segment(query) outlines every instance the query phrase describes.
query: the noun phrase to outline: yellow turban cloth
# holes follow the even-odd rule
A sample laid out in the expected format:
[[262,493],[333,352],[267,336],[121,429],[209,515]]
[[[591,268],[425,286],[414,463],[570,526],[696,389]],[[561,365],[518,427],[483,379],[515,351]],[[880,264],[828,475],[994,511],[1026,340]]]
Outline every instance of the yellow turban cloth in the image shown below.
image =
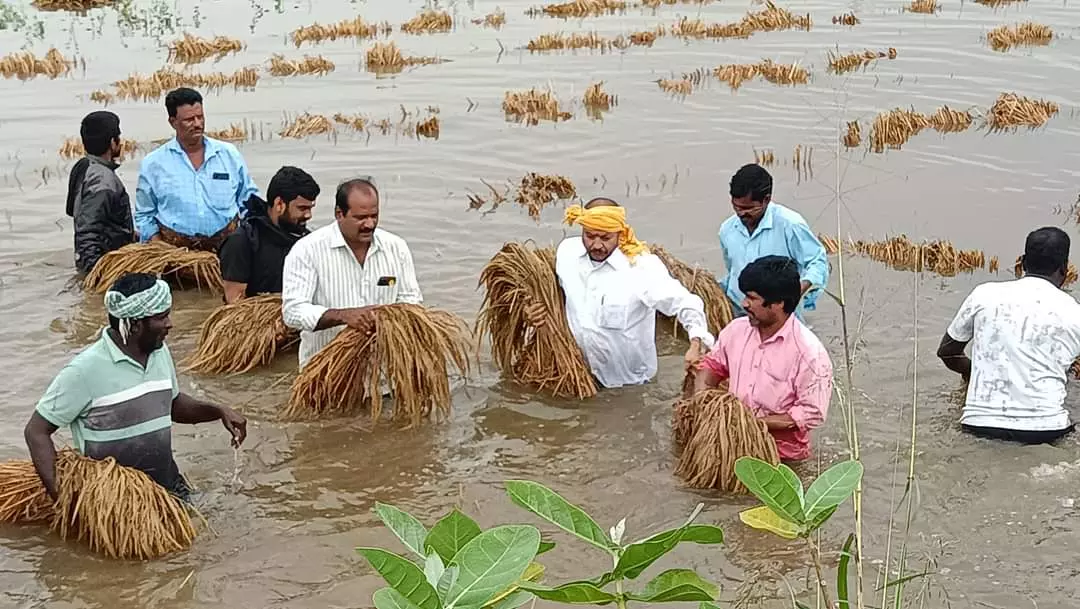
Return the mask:
[[587,230],[604,232],[619,233],[619,248],[632,262],[638,254],[648,253],[648,247],[643,243],[638,241],[632,228],[626,222],[626,212],[624,208],[610,205],[594,207],[588,210],[579,205],[574,205],[567,208],[565,215],[565,223],[569,225],[578,224]]

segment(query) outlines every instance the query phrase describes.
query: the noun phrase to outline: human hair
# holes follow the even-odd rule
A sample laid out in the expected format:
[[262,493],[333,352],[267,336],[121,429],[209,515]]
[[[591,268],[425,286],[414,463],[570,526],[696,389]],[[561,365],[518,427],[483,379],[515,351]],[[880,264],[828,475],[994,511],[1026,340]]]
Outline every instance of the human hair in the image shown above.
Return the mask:
[[743,166],[735,173],[730,182],[730,195],[735,198],[740,198],[750,195],[753,202],[763,202],[766,196],[771,196],[773,187],[773,180],[771,174],[765,169],[754,162]]
[[176,117],[178,108],[182,106],[201,104],[203,103],[203,98],[199,92],[193,89],[185,87],[181,87],[171,91],[166,95],[165,104],[169,117],[172,118]]
[[583,209],[591,209],[595,207],[611,206],[620,207],[618,203],[612,199],[605,197],[595,197],[584,204]]
[[362,190],[374,195],[377,202],[379,198],[379,192],[371,178],[354,178],[342,182],[338,185],[335,196],[335,207],[346,215],[349,211],[348,197],[353,190]]
[[1043,227],[1029,233],[1026,239],[1022,265],[1025,273],[1040,275],[1051,275],[1057,271],[1066,272],[1068,265],[1070,245],[1070,238],[1066,232],[1056,227]]
[[[115,291],[125,296],[129,296],[150,289],[156,284],[157,276],[147,273],[128,273],[116,280],[109,289],[109,291]],[[119,331],[119,320],[112,315],[108,315],[109,326],[114,330]]]
[[114,112],[99,110],[90,113],[83,118],[80,128],[81,141],[86,152],[91,155],[102,156],[109,151],[112,141],[120,137],[120,119]]
[[738,278],[739,289],[745,294],[753,292],[761,296],[765,305],[782,302],[785,313],[790,314],[794,312],[801,296],[800,275],[795,261],[788,257],[783,256],[769,255],[754,260],[743,269]]
[[275,199],[279,197],[287,204],[298,197],[302,197],[310,201],[314,201],[320,193],[320,187],[312,176],[302,169],[291,166],[282,166],[270,180],[267,190],[267,203],[273,205]]

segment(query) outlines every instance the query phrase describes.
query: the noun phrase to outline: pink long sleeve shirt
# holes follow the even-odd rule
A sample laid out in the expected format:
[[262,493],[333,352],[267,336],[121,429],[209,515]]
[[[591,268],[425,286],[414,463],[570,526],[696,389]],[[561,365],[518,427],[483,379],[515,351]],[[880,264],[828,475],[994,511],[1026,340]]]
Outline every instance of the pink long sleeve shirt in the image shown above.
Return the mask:
[[796,424],[796,429],[772,431],[781,459],[787,461],[803,460],[810,456],[809,431],[825,421],[832,390],[832,363],[821,341],[793,314],[776,334],[762,342],[758,328],[753,327],[746,316],[735,319],[721,331],[714,348],[701,363],[721,379],[729,379],[729,390],[759,418],[771,415],[788,414]]

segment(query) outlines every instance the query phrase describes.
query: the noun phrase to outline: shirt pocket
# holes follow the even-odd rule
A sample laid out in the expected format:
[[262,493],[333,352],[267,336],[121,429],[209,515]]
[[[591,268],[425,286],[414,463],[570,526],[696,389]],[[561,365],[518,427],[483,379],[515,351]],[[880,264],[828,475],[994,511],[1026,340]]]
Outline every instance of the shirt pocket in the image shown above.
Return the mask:
[[237,205],[235,193],[237,188],[235,172],[219,168],[214,170],[208,170],[204,180],[208,200],[211,207],[226,212],[235,212]]
[[787,412],[793,403],[792,398],[794,394],[794,376],[796,372],[796,368],[791,361],[786,358],[764,356],[760,362],[760,373],[754,394],[760,408],[768,414],[781,414]]
[[612,330],[623,330],[628,327],[631,307],[629,295],[615,291],[605,293],[600,296],[597,314],[599,327]]

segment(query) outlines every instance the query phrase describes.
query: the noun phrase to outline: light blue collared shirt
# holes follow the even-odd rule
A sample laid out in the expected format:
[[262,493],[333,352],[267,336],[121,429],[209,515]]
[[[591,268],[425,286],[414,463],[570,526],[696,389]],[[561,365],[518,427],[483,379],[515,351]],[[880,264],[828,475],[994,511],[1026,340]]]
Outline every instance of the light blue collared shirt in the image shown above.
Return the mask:
[[796,311],[800,318],[802,310],[814,310],[822,288],[827,285],[829,273],[828,259],[823,246],[800,214],[774,202],[770,201],[753,235],[736,215],[729,217],[720,227],[719,234],[727,275],[719,281],[732,303],[737,315],[743,315],[742,303],[745,296],[738,286],[738,278],[744,268],[751,262],[763,256],[774,255],[790,257],[797,263],[801,280],[811,282],[811,288],[805,295]]
[[205,156],[203,165],[196,171],[175,137],[147,155],[141,163],[137,189],[134,222],[141,241],[146,241],[159,232],[159,223],[184,236],[212,236],[223,228],[234,218],[245,213],[244,203],[251,195],[259,192],[250,175],[244,159],[233,144],[205,137]]

